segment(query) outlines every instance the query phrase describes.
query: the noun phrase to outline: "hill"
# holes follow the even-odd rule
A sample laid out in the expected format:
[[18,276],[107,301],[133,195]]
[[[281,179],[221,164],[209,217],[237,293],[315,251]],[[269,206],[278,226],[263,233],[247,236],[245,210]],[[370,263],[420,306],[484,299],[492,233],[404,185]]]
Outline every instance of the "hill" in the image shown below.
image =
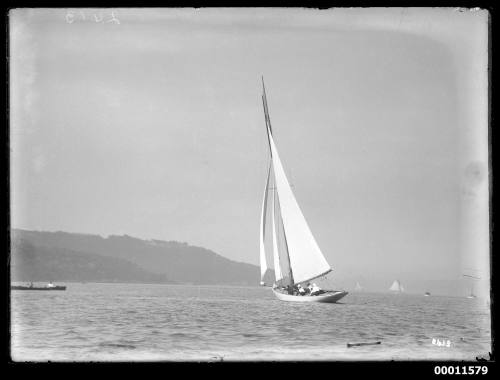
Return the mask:
[[12,243],[12,262],[14,266],[13,275],[25,277],[27,273],[46,273],[52,265],[64,279],[74,276],[86,281],[99,272],[101,277],[109,277],[128,280],[124,282],[151,282],[169,282],[201,284],[259,285],[259,268],[251,264],[236,262],[223,257],[210,250],[175,241],[143,240],[126,235],[121,236],[113,235],[106,238],[96,235],[81,234],[62,232],[48,232],[13,229],[11,233]]
[[13,243],[13,248],[11,258],[11,280],[15,282],[46,282],[50,281],[95,282],[170,283],[166,276],[149,272],[126,260],[113,258],[89,253],[57,248],[38,247],[23,239],[16,239]]

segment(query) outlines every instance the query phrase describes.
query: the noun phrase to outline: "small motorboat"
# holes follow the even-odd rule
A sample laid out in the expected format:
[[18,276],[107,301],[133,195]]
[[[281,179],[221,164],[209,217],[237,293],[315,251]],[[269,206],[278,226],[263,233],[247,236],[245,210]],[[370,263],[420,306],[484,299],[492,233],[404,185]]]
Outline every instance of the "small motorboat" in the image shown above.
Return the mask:
[[66,290],[66,286],[59,286],[55,285],[51,282],[45,286],[34,286],[32,282],[28,285],[24,286],[16,286],[12,285],[10,290],[46,290],[44,291],[51,290],[57,290],[62,291]]

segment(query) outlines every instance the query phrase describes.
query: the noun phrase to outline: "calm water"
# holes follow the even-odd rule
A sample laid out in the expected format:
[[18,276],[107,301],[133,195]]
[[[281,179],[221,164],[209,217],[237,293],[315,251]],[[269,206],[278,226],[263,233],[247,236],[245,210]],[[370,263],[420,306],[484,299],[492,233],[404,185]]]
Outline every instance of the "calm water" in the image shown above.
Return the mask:
[[[490,350],[490,315],[485,300],[434,296],[351,293],[338,304],[307,304],[282,302],[275,299],[270,288],[123,284],[70,284],[65,292],[12,291],[11,296],[11,337],[12,359],[18,361],[113,361],[202,360],[359,360],[457,359],[462,360],[474,360],[477,355],[487,357]],[[374,341],[381,340],[381,345],[347,348],[345,343]],[[450,341],[451,347],[432,345],[432,338]]]

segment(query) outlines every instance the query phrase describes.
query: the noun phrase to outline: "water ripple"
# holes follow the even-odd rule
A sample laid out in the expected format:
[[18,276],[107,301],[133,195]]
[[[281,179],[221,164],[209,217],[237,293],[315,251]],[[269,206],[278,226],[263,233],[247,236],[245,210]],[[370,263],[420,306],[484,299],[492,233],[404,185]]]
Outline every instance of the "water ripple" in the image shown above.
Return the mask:
[[[280,302],[266,289],[258,287],[230,287],[118,284],[70,284],[66,292],[58,294],[31,294],[27,292],[13,292],[11,301],[12,335],[12,356],[14,360],[63,361],[184,360],[188,361],[233,360],[374,360],[437,359],[474,360],[476,356],[485,356],[491,349],[489,311],[477,300],[446,297],[424,297],[415,295],[351,294],[340,304],[316,304],[310,305]],[[347,348],[347,343],[381,341],[381,345]],[[450,339],[451,347],[439,347],[431,343],[433,338]]]

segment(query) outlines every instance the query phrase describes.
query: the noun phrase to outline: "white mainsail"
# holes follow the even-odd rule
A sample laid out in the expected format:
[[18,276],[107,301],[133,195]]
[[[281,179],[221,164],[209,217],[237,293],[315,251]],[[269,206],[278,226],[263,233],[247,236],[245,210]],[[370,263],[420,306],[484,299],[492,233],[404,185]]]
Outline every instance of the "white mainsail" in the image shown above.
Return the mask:
[[393,291],[402,292],[404,291],[404,289],[399,280],[395,280],[389,289],[389,290]]
[[322,253],[310,230],[308,225],[293,194],[287,179],[269,127],[267,129],[272,155],[272,159],[275,181],[279,198],[280,204],[281,217],[283,222],[285,236],[287,240],[288,254],[293,277],[293,283],[296,284],[310,280],[326,274],[332,270]]
[[361,291],[363,289],[359,282],[356,282],[355,289],[357,291]]
[[271,163],[268,169],[268,173],[263,199],[261,216],[260,233],[260,260],[261,282],[263,285],[264,281],[264,276],[268,268],[267,264],[264,240],[265,240],[266,215],[269,184],[271,167]]

